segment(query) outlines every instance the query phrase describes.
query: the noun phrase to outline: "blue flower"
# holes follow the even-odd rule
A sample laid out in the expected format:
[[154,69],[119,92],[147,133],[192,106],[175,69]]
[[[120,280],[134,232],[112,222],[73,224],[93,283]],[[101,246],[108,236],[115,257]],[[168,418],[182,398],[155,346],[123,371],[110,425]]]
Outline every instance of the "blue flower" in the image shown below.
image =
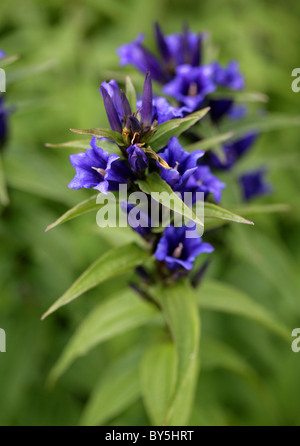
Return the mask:
[[6,53],[2,50],[0,48],[0,59],[2,59],[6,57]]
[[144,35],[139,35],[136,40],[127,44],[121,46],[117,51],[120,57],[120,64],[123,66],[129,64],[134,66],[143,73],[150,71],[152,78],[161,83],[166,83],[173,77],[176,66],[184,64],[189,64],[192,66],[197,66],[201,63],[202,53],[202,41],[205,36],[203,33],[197,34],[190,31],[186,28],[180,33],[168,35],[164,35],[157,22],[155,25],[155,35],[160,58],[156,57],[143,46]]
[[208,153],[207,157],[209,165],[213,168],[223,170],[228,170],[233,167],[236,162],[249,150],[255,141],[258,135],[255,133],[249,133],[240,139],[231,143],[224,145],[222,149],[224,153],[224,160],[221,160],[216,154],[212,152]]
[[243,174],[239,179],[242,190],[243,197],[245,201],[249,201],[259,196],[269,194],[272,190],[271,186],[267,183],[265,181],[264,177],[266,173],[265,169],[261,168],[261,169],[256,170]]
[[192,67],[189,65],[182,65],[177,67],[174,79],[164,86],[163,89],[164,93],[174,97],[182,104],[188,107],[189,112],[196,110],[202,103],[206,95],[212,92],[217,88],[213,80],[213,67],[209,65],[198,67]]
[[[184,117],[188,111],[188,107],[182,107],[178,108],[171,105],[168,102],[165,97],[155,97],[152,101],[152,122],[157,121],[158,125],[172,119]],[[137,109],[142,108],[142,102],[140,99],[137,103]]]
[[209,194],[213,194],[215,201],[218,202],[221,200],[222,190],[227,186],[221,180],[211,173],[211,171],[209,167],[205,165],[200,165],[197,169],[189,178],[184,188],[184,192],[193,192],[193,198],[192,202],[195,203],[197,195],[195,194],[198,192],[204,192],[204,199],[206,199]]
[[233,100],[231,99],[225,98],[223,99],[210,99],[207,104],[210,108],[209,114],[213,123],[217,124],[225,115],[230,114],[231,111],[233,106]]
[[168,269],[173,270],[183,268],[190,271],[193,267],[193,263],[197,256],[202,253],[210,253],[215,249],[208,243],[203,243],[202,238],[194,234],[196,236],[188,239],[187,235],[187,231],[191,229],[184,226],[177,228],[171,226],[166,228],[163,235],[159,241],[154,255],[157,260],[164,261]]
[[197,169],[197,160],[204,155],[204,151],[196,150],[191,153],[185,151],[176,137],[171,137],[166,148],[159,152],[160,157],[172,168],[170,169],[161,166],[157,161],[157,165],[161,168],[161,177],[171,186],[174,191],[182,191],[188,179]]
[[223,67],[217,62],[213,63],[214,75],[214,82],[219,85],[226,88],[234,90],[239,90],[243,89],[245,84],[243,75],[239,72],[239,65],[237,61],[232,61],[228,63],[227,67]]
[[139,173],[144,171],[148,164],[148,159],[143,149],[136,145],[133,145],[127,148],[128,157],[128,160],[134,172]]
[[7,118],[8,114],[6,109],[4,107],[4,97],[2,96],[0,96],[0,149],[2,148],[5,143],[7,138],[8,128]]
[[84,153],[80,153],[70,156],[70,163],[75,169],[76,174],[74,178],[70,183],[68,187],[73,189],[90,188],[96,189],[105,194],[109,191],[118,190],[119,184],[126,184],[130,175],[130,171],[125,161],[117,161],[120,157],[115,154],[109,154],[101,148],[97,146],[97,138],[93,137],[90,144],[91,148]]
[[[120,206],[123,212],[127,213],[127,221],[130,227],[141,236],[145,238],[151,234],[151,219],[148,214],[147,210],[143,209],[142,205],[135,205],[130,203],[126,201],[121,203]],[[135,208],[134,218],[132,217],[131,212]]]

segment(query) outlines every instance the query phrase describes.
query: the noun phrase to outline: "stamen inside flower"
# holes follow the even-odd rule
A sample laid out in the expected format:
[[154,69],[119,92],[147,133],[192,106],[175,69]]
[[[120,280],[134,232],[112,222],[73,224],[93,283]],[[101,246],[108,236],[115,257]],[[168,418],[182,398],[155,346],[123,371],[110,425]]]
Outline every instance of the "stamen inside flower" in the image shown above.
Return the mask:
[[96,170],[98,173],[104,177],[106,173],[106,170],[101,168],[92,167],[92,169]]
[[172,257],[176,258],[180,258],[180,257],[182,253],[183,248],[183,244],[181,241],[178,246],[174,249],[172,256]]
[[188,96],[192,96],[193,97],[197,95],[198,93],[198,87],[196,82],[192,82],[189,87],[188,92]]

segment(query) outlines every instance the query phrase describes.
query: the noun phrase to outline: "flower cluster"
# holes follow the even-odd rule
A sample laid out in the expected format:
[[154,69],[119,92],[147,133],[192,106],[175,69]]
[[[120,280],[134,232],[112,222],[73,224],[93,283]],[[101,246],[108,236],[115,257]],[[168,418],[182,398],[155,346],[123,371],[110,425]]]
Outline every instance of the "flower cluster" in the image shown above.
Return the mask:
[[[192,198],[189,207],[196,203],[199,191],[205,201],[209,200],[220,201],[225,184],[212,172],[229,170],[250,149],[257,137],[253,132],[222,146],[223,158],[213,151],[187,150],[181,145],[177,137],[171,134],[168,141],[156,151],[150,147],[157,131],[163,133],[161,129],[173,119],[177,119],[174,129],[191,113],[209,107],[208,125],[217,127],[222,119],[236,120],[244,116],[245,110],[235,104],[234,95],[214,96],[215,91],[230,91],[244,89],[244,76],[240,73],[238,63],[233,61],[224,67],[215,61],[206,65],[202,64],[204,33],[196,34],[185,28],[181,34],[164,35],[158,24],[155,24],[155,33],[159,56],[153,55],[143,44],[144,37],[140,35],[135,41],[121,46],[118,50],[121,65],[132,64],[146,75],[141,98],[133,101],[131,93],[130,101],[116,81],[103,82],[100,89],[111,130],[103,134],[95,133],[86,152],[69,156],[77,174],[68,186],[73,189],[86,188],[93,188],[105,194],[109,191],[116,191],[120,185],[127,185],[129,193],[140,190],[140,181],[145,181],[148,175],[155,173],[181,198],[185,192],[191,193]],[[186,232],[192,230],[186,226],[176,227],[171,224],[164,229],[154,231],[146,209],[140,209],[140,225],[135,225],[130,216],[133,205],[129,202],[122,202],[121,207],[128,215],[128,224],[147,241],[164,274],[184,273],[192,269],[195,258],[200,254],[213,252],[213,248],[209,243],[205,243],[198,234],[190,238]],[[247,174],[239,179],[245,201],[269,191],[269,187],[263,181],[264,170]],[[172,104],[163,96],[155,97],[152,92],[152,78],[162,85],[162,92],[172,98]],[[116,148],[115,153],[106,151],[100,146],[105,138],[114,143]]]

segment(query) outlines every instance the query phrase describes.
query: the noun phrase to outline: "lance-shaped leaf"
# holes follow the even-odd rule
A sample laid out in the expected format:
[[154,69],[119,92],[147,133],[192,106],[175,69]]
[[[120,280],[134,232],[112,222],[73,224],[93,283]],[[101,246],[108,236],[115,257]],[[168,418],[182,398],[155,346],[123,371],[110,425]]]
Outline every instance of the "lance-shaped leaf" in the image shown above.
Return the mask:
[[193,221],[199,225],[203,227],[203,223],[193,211],[193,210],[186,205],[181,199],[161,177],[155,172],[153,172],[147,176],[145,180],[138,180],[137,183],[143,192],[147,194],[151,195],[152,199],[160,203],[167,208],[181,215],[186,219]]
[[119,247],[108,252],[102,256],[87,269],[74,283],[48,310],[42,317],[43,319],[61,307],[69,303],[81,295],[88,290],[96,286],[102,282],[134,268],[145,262],[149,255],[146,251],[134,243],[130,243],[130,244]]
[[[45,145],[46,147],[55,148],[62,148],[75,150],[80,151],[88,149],[90,146],[91,139],[85,139],[81,140],[78,140],[70,141],[62,143],[46,143]],[[99,140],[98,143],[99,147],[100,147],[104,150],[110,153],[114,153],[118,152],[118,154],[121,153],[118,148],[116,144],[110,141],[104,140]]]
[[218,311],[241,316],[254,321],[286,340],[290,340],[290,330],[276,320],[276,317],[269,313],[265,308],[261,306],[253,300],[242,291],[230,285],[212,280],[205,280],[197,292],[197,296],[200,309]]
[[265,116],[255,117],[251,117],[239,120],[231,121],[228,120],[220,125],[220,132],[225,133],[229,131],[234,131],[234,138],[245,135],[245,133],[253,131],[261,133],[269,131],[277,130],[294,126],[300,126],[300,116],[293,116],[285,115],[274,113],[270,113]]
[[234,132],[227,132],[229,133],[215,135],[215,136],[203,139],[198,142],[191,144],[185,147],[185,150],[189,152],[193,152],[195,150],[201,150],[208,151],[209,149],[213,149],[216,144],[219,144],[228,140],[234,135]]
[[118,335],[158,319],[160,315],[158,309],[153,305],[143,300],[131,290],[129,289],[124,292],[119,293],[117,297],[112,297],[108,300],[101,303],[93,309],[83,321],[66,347],[58,361],[52,370],[50,376],[50,381],[55,381],[62,375],[75,359],[86,354],[97,345]]
[[225,220],[232,221],[237,223],[241,223],[250,225],[254,225],[255,224],[251,221],[246,219],[230,211],[212,203],[206,202],[204,204],[204,212],[205,218],[207,218],[212,219],[210,218]]
[[175,344],[177,360],[176,380],[164,419],[163,425],[179,426],[185,425],[188,421],[193,399],[198,369],[198,348],[200,333],[200,323],[195,294],[194,293],[187,281],[178,281],[175,286],[161,287],[157,290],[157,301],[161,307]]
[[173,136],[177,137],[194,125],[207,114],[210,109],[209,107],[203,109],[191,114],[184,118],[179,118],[168,121],[157,126],[156,131],[152,137],[147,142],[151,147],[152,149],[156,151],[166,146],[169,140]]
[[13,56],[8,56],[0,59],[0,67],[4,67],[9,65],[13,63],[19,59],[19,56],[17,55],[11,55]]
[[153,425],[158,426],[163,425],[165,417],[175,384],[176,378],[176,369],[177,361],[175,345],[171,342],[165,342],[150,347],[146,352],[141,364],[141,391],[147,412]]
[[141,354],[140,350],[134,350],[119,359],[112,364],[108,366],[104,373],[102,374],[85,407],[79,424],[85,426],[103,425],[109,420],[122,412],[140,397],[139,372],[139,362]]
[[67,211],[60,217],[54,222],[48,226],[47,227],[45,231],[46,232],[63,223],[84,214],[98,209],[102,206],[99,204],[97,204],[96,200],[98,195],[96,194],[91,197],[78,204],[72,208]]
[[123,146],[124,144],[121,133],[112,130],[101,128],[93,128],[91,129],[69,129],[73,132],[78,134],[95,136],[98,138],[103,137],[113,141],[118,144],[118,145]]

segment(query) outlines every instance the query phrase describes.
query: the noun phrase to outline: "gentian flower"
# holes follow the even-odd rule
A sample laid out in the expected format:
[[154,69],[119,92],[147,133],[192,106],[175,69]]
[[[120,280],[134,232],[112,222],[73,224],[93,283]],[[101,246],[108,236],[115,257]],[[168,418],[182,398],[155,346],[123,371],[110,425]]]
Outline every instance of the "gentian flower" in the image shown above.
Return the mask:
[[213,168],[221,170],[227,170],[231,169],[234,165],[251,147],[255,141],[258,135],[255,133],[250,133],[238,140],[232,143],[227,144],[223,146],[223,150],[225,158],[223,162],[214,152],[209,152],[207,155],[208,164]]
[[139,173],[144,171],[148,164],[148,159],[143,149],[136,145],[133,145],[127,148],[128,157],[128,160],[134,172]]
[[126,164],[126,161],[117,161],[120,157],[115,154],[109,154],[100,147],[97,146],[97,138],[93,137],[90,144],[92,148],[83,153],[75,154],[70,156],[70,162],[73,167],[75,167],[76,174],[74,178],[70,183],[68,187],[73,189],[90,188],[96,189],[105,194],[109,191],[118,190],[119,184],[126,184],[131,175],[130,171]]
[[[188,107],[182,107],[178,108],[171,105],[168,102],[165,97],[155,97],[152,101],[152,122],[157,121],[158,125],[175,118],[181,118],[185,116],[188,111]],[[142,106],[142,102],[140,99],[137,103],[137,109],[140,109]]]
[[210,108],[209,114],[211,119],[214,124],[218,124],[221,119],[226,115],[230,115],[233,105],[234,101],[231,99],[226,98],[220,99],[210,99],[207,104]]
[[[127,213],[127,220],[130,227],[141,236],[146,239],[151,233],[151,219],[148,214],[147,210],[144,209],[140,206],[132,204],[126,201],[121,203],[120,206],[123,212]],[[134,208],[138,208],[134,218],[131,216],[130,212]]]
[[6,141],[7,137],[8,130],[7,115],[8,115],[7,111],[4,107],[4,97],[2,96],[0,96],[0,150],[4,145]]
[[144,35],[140,35],[132,42],[121,46],[117,51],[120,57],[120,64],[123,66],[129,64],[134,66],[143,73],[150,71],[152,78],[161,83],[165,83],[172,79],[174,75],[175,69],[178,65],[189,64],[192,66],[200,66],[202,55],[202,41],[206,34],[196,34],[185,28],[182,33],[168,35],[164,35],[157,22],[155,25],[155,33],[156,41],[159,52],[159,58],[157,58],[143,46]]
[[188,238],[186,235],[188,228],[184,226],[176,228],[173,226],[169,226],[165,230],[163,235],[159,241],[154,256],[158,261],[164,261],[168,269],[174,270],[183,268],[190,271],[193,267],[193,262],[198,255],[202,253],[210,253],[215,249],[208,243],[202,242],[202,238],[195,234],[195,238]]
[[192,67],[189,65],[181,65],[176,68],[176,74],[173,80],[172,80],[162,88],[165,93],[176,98],[179,102],[187,107],[189,112],[191,112],[199,108],[207,94],[212,92],[217,88],[213,80],[213,73],[214,75],[213,67],[209,65],[198,67]]
[[266,183],[264,177],[266,173],[265,169],[261,168],[261,169],[256,170],[243,174],[239,179],[242,190],[243,197],[245,201],[249,201],[257,197],[262,195],[266,195],[270,193],[272,189],[270,185]]
[[204,165],[200,165],[195,171],[188,179],[186,184],[184,188],[184,192],[193,192],[193,197],[192,202],[194,203],[196,200],[196,192],[204,192],[204,199],[206,200],[209,194],[213,194],[213,196],[216,202],[220,202],[222,191],[226,186],[221,180],[211,173],[209,166]]
[[213,63],[214,77],[214,82],[219,85],[227,88],[233,90],[240,90],[244,88],[244,79],[243,75],[239,72],[239,63],[234,61],[229,62],[227,67],[223,67],[217,62]]
[[157,166],[161,168],[161,177],[171,186],[174,191],[182,191],[188,179],[198,168],[197,163],[198,159],[204,155],[204,152],[200,150],[196,150],[191,153],[185,151],[176,137],[171,137],[166,148],[159,152],[159,156],[165,161],[171,169],[166,168],[157,162]]

